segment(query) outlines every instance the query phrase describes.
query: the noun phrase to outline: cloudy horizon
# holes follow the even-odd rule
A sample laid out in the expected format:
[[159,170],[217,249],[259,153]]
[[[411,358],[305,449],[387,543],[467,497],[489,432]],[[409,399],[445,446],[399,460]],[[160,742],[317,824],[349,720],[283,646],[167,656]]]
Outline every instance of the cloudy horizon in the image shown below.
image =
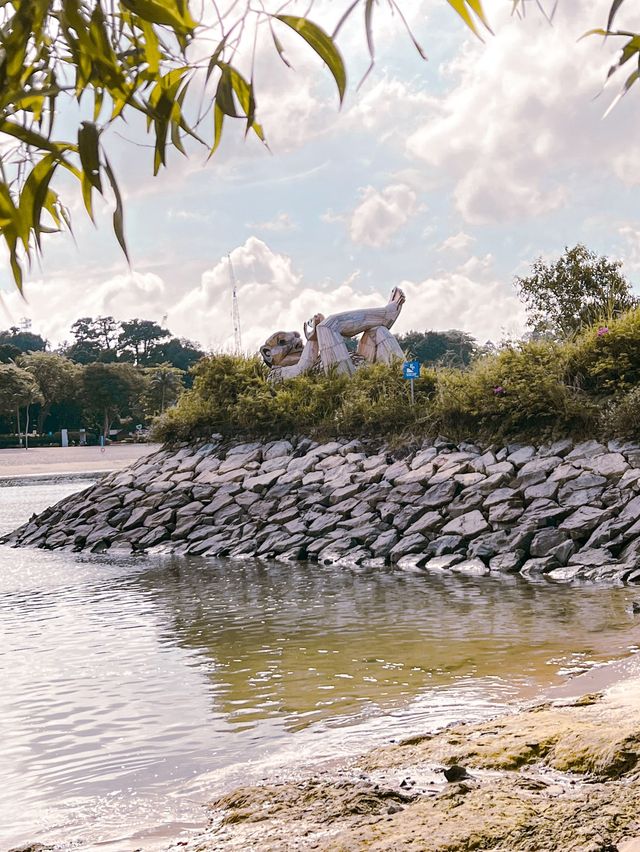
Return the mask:
[[[581,33],[604,22],[610,4],[603,0],[560,1],[552,27],[532,8],[524,20],[512,17],[505,0],[488,0],[486,7],[495,33],[481,44],[440,0],[413,4],[410,24],[430,58],[425,64],[413,51],[396,18],[385,20],[381,6],[376,33],[378,51],[375,69],[357,91],[367,60],[360,24],[351,26],[341,44],[350,67],[350,89],[345,106],[339,112],[329,76],[299,45],[291,44],[295,73],[265,55],[259,70],[259,112],[272,152],[232,131],[208,165],[200,151],[187,160],[174,155],[167,171],[152,178],[149,151],[113,135],[110,149],[125,195],[127,232],[132,258],[131,269],[119,252],[104,204],[95,230],[78,207],[72,207],[75,236],[48,237],[41,266],[26,277],[26,302],[13,290],[7,272],[1,282],[0,328],[31,318],[32,328],[55,345],[70,339],[69,327],[77,317],[107,315],[163,320],[174,334],[196,340],[211,351],[232,348],[230,257],[238,287],[244,349],[254,351],[276,328],[298,329],[310,315],[384,303],[393,286],[402,286],[408,299],[395,331],[460,328],[482,342],[520,335],[525,329],[525,313],[513,286],[513,276],[526,273],[536,256],[554,258],[579,241],[595,251],[621,260],[632,283],[640,270],[640,217],[633,199],[640,177],[640,155],[631,146],[640,131],[635,88],[603,119],[603,115],[623,81],[617,79],[600,95],[615,46],[593,37],[578,42]],[[334,17],[318,5],[316,19],[330,27]]]

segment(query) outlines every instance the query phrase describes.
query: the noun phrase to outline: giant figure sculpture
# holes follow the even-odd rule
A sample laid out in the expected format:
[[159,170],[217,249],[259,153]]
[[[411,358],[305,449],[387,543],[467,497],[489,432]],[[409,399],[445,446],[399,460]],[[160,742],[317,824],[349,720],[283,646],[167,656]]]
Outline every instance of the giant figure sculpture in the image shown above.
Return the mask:
[[[304,325],[306,341],[304,346],[299,332],[278,332],[269,337],[260,350],[266,364],[272,368],[270,378],[276,381],[287,379],[322,368],[326,373],[334,367],[338,373],[352,374],[358,362],[374,363],[379,362],[388,363],[397,358],[403,359],[403,353],[397,341],[389,330],[396,320],[405,301],[404,291],[394,287],[388,304],[384,307],[347,311],[325,317],[318,313]],[[345,339],[361,335],[354,359],[347,348]]]

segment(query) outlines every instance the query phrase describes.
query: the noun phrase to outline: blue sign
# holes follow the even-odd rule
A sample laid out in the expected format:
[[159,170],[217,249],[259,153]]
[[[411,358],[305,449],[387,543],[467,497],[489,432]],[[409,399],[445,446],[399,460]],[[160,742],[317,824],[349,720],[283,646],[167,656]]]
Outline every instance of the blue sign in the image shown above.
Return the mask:
[[411,361],[407,361],[403,363],[403,379],[416,379],[420,378],[420,368],[421,366],[419,361],[415,360]]

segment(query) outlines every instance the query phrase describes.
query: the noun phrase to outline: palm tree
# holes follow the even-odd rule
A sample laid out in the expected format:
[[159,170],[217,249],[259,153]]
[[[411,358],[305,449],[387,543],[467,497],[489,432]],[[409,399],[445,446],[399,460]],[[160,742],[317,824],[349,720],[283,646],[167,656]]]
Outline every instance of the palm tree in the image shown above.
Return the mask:
[[167,404],[170,404],[175,402],[184,386],[183,383],[184,371],[174,367],[167,363],[164,363],[150,370],[150,385],[153,393],[159,395],[160,407],[160,412],[164,413]]

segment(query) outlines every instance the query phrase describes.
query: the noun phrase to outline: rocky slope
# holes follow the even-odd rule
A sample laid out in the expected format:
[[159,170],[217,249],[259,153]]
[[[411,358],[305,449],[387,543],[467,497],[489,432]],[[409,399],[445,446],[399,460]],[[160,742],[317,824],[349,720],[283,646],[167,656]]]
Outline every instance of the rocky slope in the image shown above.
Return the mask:
[[156,551],[215,556],[303,559],[375,566],[389,563],[440,571],[456,570],[480,575],[495,571],[543,574],[554,580],[577,579],[640,582],[640,446],[634,444],[560,441],[540,448],[518,445],[488,449],[465,443],[455,446],[443,438],[393,452],[383,445],[342,440],[320,445],[306,438],[262,443],[230,443],[214,438],[209,442],[160,451],[43,512],[4,540],[16,545],[79,550]]

